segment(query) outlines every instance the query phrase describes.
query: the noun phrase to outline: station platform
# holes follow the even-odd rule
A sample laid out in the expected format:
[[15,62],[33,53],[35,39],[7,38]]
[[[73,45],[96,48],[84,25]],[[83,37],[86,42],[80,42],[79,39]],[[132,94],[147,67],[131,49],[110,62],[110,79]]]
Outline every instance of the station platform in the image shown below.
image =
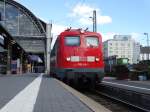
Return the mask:
[[0,88],[1,92],[0,99],[0,112],[112,112],[98,103],[82,94],[67,85],[60,81],[56,79],[48,77],[43,74],[32,74],[28,73],[30,74],[18,75],[11,75],[1,76],[0,79]]
[[102,84],[108,85],[116,87],[125,89],[137,92],[146,94],[150,94],[150,81],[139,81],[125,80],[117,80],[114,78],[105,77],[103,81],[102,80]]
[[75,90],[58,80],[51,78],[43,78],[39,92],[36,102],[35,106],[34,107],[34,112],[110,112],[109,110],[97,103],[91,99],[87,97]]

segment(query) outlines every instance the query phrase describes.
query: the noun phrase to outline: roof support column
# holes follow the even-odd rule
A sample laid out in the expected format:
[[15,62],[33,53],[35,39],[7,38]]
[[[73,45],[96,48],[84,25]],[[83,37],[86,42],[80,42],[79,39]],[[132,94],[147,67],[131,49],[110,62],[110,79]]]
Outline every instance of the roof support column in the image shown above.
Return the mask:
[[12,51],[12,47],[11,42],[12,41],[8,40],[9,41],[7,47],[8,51],[7,49],[7,74],[11,74],[11,59],[12,55],[11,57]]
[[51,34],[52,24],[47,24],[46,31],[46,74],[48,74],[49,76],[50,72],[50,58],[51,44]]
[[[23,72],[23,68],[22,70],[23,66],[23,50],[20,51],[20,68],[19,73],[22,74]],[[18,69],[19,67],[19,66],[17,67]],[[18,64],[17,63],[17,65],[18,65]]]

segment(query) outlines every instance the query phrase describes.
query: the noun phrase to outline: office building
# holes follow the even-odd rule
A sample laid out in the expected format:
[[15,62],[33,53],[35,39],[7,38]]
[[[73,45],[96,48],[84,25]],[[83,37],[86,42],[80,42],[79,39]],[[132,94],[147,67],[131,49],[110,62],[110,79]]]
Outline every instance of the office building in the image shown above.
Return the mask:
[[140,44],[135,41],[136,40],[132,39],[131,35],[114,35],[113,39],[108,40],[103,43],[103,47],[104,57],[107,58],[111,56],[115,56],[116,54],[117,58],[127,58],[129,59],[129,63],[131,64],[140,62],[139,61],[140,53]]

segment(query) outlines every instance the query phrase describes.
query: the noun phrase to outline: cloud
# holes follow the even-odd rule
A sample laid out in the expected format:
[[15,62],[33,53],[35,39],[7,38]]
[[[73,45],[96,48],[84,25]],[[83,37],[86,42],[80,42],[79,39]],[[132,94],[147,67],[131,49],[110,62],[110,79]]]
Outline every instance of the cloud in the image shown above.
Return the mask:
[[[90,17],[92,15],[92,11],[95,10],[95,9],[89,6],[84,4],[82,6],[80,3],[76,5],[73,9],[71,15],[75,17],[79,16],[86,17]],[[97,10],[98,10],[98,9],[97,8]]]
[[134,40],[139,40],[139,37],[141,37],[141,34],[140,33],[132,32],[131,35]]
[[112,22],[112,18],[109,16],[105,16],[97,15],[97,23],[100,24],[107,24]]
[[85,4],[82,4],[78,3],[72,10],[70,14],[69,15],[69,16],[74,18],[77,19],[80,24],[82,24],[91,25],[92,23],[92,18],[88,18],[91,17],[93,16],[93,10],[96,10],[97,12],[97,24],[107,24],[112,22],[112,18],[110,16],[102,15],[101,14],[100,10],[99,8],[95,8]]
[[104,33],[100,34],[102,35],[102,40],[103,42],[110,39],[113,39],[114,34],[115,35],[119,35],[119,33],[111,32],[107,32],[109,33]]
[[135,41],[140,43],[141,45],[146,46],[147,44],[147,42],[146,44],[147,40],[146,36],[142,33],[140,33],[132,32],[131,35],[132,37]]
[[58,35],[66,29],[67,29],[67,27],[63,25],[53,24],[52,29],[52,33],[53,37],[51,46],[52,48],[56,40]]
[[55,35],[59,35],[59,33],[60,33],[66,29],[67,29],[67,27],[63,25],[53,24],[52,29],[52,33]]
[[[131,35],[132,39],[136,40],[135,41],[140,43],[141,45],[146,46],[147,45],[146,41],[147,43],[147,38],[143,35],[145,34],[133,32],[128,35]],[[104,33],[100,34],[102,35],[102,40],[103,42],[110,39],[113,39],[113,36],[116,35],[125,35],[123,34],[122,34],[114,32],[107,32],[109,33]]]

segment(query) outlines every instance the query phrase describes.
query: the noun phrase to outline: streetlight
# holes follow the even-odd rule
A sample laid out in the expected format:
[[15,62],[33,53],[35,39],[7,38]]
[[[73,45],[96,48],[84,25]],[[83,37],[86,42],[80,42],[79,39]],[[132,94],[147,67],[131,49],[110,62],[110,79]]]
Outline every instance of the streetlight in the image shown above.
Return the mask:
[[147,47],[149,47],[149,40],[148,33],[145,33],[143,34],[147,36]]
[[147,60],[149,60],[149,51],[150,53],[149,49],[150,51],[149,46],[149,38],[148,33],[145,33],[143,34],[147,36],[147,47],[148,49]]

